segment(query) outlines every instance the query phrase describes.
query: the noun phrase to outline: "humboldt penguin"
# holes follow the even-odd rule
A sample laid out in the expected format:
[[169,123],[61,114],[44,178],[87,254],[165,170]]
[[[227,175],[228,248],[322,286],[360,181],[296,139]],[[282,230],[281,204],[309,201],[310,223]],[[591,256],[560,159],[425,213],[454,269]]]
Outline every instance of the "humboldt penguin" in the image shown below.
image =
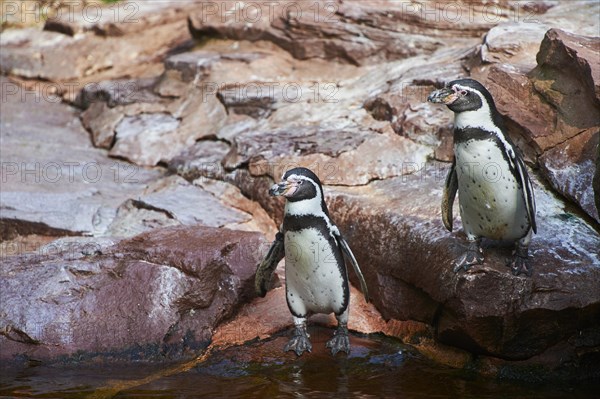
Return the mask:
[[475,80],[466,78],[450,82],[445,87],[430,94],[427,101],[444,104],[455,113],[454,126],[454,160],[447,176],[442,203],[442,219],[446,228],[452,232],[452,206],[458,190],[461,220],[469,243],[466,251],[454,261],[454,271],[465,270],[474,265],[483,263],[484,259],[481,247],[481,238],[515,241],[516,246],[508,265],[515,276],[524,273],[529,276],[533,272],[527,256],[532,234],[536,232],[534,191],[522,157],[506,132],[501,116],[497,110],[492,96],[484,86]]
[[295,327],[293,336],[285,346],[283,351],[294,351],[298,357],[305,351],[311,352],[312,348],[306,326],[307,319],[310,315],[318,313],[328,314],[334,313],[338,324],[334,336],[326,345],[334,356],[341,351],[349,353],[350,347],[347,324],[348,320],[350,295],[347,271],[344,260],[344,254],[353,267],[359,279],[362,291],[368,301],[367,287],[358,264],[348,244],[330,217],[324,198],[321,182],[313,172],[306,168],[298,167],[284,173],[281,183],[273,185],[269,191],[271,196],[284,196],[286,200],[282,226],[264,260],[257,268],[255,285],[258,296],[265,296],[269,282],[278,262],[285,256],[286,299],[288,307],[293,317]]

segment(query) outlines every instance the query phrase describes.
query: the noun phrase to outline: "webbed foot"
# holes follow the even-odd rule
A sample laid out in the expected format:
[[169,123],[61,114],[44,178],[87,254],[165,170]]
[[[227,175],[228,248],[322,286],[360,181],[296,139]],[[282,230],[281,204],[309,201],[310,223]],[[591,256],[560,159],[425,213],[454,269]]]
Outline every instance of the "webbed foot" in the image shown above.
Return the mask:
[[471,266],[476,265],[482,264],[484,260],[483,253],[480,246],[480,240],[470,241],[467,250],[459,257],[454,261],[453,266],[453,271],[456,272],[460,271],[461,269],[468,270]]
[[311,352],[312,348],[312,344],[310,343],[309,336],[306,330],[306,325],[297,325],[295,329],[292,337],[284,347],[284,352],[290,351],[294,351],[297,356],[301,356],[305,351]]
[[523,273],[528,277],[531,277],[533,270],[528,258],[528,248],[517,245],[512,258],[507,262],[507,266],[511,268],[511,271],[513,275],[517,276]]
[[334,356],[341,351],[349,353],[350,349],[350,343],[348,334],[348,330],[346,324],[339,323],[337,329],[334,334],[333,338],[326,342],[326,347],[331,349],[332,356]]

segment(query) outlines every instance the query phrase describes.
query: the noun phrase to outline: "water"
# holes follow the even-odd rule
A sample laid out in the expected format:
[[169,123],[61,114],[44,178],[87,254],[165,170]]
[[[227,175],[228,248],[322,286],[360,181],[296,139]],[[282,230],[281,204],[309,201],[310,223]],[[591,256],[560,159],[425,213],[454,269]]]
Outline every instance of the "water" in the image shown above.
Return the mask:
[[309,331],[314,351],[299,358],[292,353],[283,354],[282,347],[288,339],[285,335],[241,346],[213,352],[207,360],[190,368],[173,371],[173,365],[136,363],[125,366],[87,365],[38,366],[19,370],[4,370],[0,379],[0,397],[5,398],[119,398],[154,398],[158,399],[199,398],[403,398],[409,399],[464,398],[482,399],[519,398],[529,399],[540,398],[597,398],[600,391],[600,384],[528,384],[488,379],[460,370],[452,369],[429,361],[409,346],[383,336],[351,337],[352,351],[349,356],[339,355],[334,358],[324,348],[326,340],[330,337],[332,330],[313,326]]

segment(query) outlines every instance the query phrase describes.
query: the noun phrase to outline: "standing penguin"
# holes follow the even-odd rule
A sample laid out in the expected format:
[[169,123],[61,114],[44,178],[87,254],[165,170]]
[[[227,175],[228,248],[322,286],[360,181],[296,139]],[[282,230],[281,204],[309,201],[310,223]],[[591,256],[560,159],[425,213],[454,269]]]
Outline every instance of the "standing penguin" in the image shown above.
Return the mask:
[[482,237],[497,240],[515,240],[516,244],[513,258],[509,263],[513,274],[518,275],[523,271],[530,277],[532,270],[528,262],[528,248],[533,232],[537,232],[535,220],[535,201],[532,186],[523,159],[506,133],[501,116],[496,109],[492,96],[483,85],[472,79],[462,79],[449,82],[445,88],[432,92],[427,100],[436,103],[442,103],[455,113],[454,128],[454,152],[455,158],[446,179],[442,207],[442,218],[447,230],[452,231],[452,208],[455,196],[458,189],[461,219],[469,242],[468,249],[454,263],[455,273],[463,267],[466,271],[471,265],[484,263],[480,243]]
[[326,205],[320,180],[310,169],[298,167],[287,171],[283,176],[281,183],[273,185],[269,191],[270,195],[276,196],[283,195],[287,200],[285,206],[282,227],[265,258],[257,268],[255,286],[258,295],[264,298],[271,277],[279,261],[285,256],[286,296],[288,307],[293,316],[295,327],[294,335],[285,346],[284,351],[293,351],[299,356],[305,351],[310,352],[312,348],[306,328],[306,321],[309,316],[316,313],[335,314],[338,326],[334,336],[326,345],[334,355],[340,351],[349,352],[350,347],[347,327],[350,295],[347,271],[342,253],[349,259],[360,281],[362,291],[368,302],[368,294],[365,281],[357,262],[347,243],[331,220]]

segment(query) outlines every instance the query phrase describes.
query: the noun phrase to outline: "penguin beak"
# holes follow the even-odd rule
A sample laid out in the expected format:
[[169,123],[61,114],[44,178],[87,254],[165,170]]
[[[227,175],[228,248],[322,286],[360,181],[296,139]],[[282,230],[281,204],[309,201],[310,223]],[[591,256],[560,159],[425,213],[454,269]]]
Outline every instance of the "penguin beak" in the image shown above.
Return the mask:
[[455,91],[450,88],[443,88],[432,92],[428,97],[427,101],[434,103],[442,103],[446,105],[449,105],[456,101],[459,97],[459,96]]
[[282,195],[286,197],[289,197],[293,195],[297,188],[297,184],[288,181],[284,181],[273,185],[269,190],[269,194],[272,196],[278,196]]

